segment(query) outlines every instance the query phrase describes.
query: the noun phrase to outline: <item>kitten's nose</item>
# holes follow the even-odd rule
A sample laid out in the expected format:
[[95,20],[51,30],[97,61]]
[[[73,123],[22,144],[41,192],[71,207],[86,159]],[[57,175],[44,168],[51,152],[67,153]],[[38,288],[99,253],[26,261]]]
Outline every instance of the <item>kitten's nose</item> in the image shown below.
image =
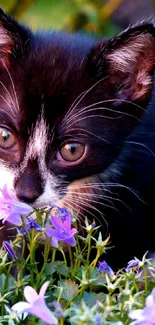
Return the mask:
[[16,189],[16,194],[19,200],[29,204],[33,203],[40,195],[38,191],[35,189],[29,188],[28,187],[25,191],[22,186],[18,186]]
[[43,193],[43,189],[42,182],[40,175],[36,168],[32,168],[32,164],[30,165],[29,163],[29,165],[24,171],[22,175],[16,180],[15,184],[15,188],[16,194],[19,200],[23,201],[30,204],[31,203],[35,202],[36,199]]

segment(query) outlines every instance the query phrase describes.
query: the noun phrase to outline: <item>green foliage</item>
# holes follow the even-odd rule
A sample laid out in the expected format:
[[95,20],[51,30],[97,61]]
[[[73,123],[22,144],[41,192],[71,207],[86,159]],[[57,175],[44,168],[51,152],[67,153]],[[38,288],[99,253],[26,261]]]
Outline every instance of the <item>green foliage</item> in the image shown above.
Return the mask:
[[[101,35],[110,35],[116,33],[119,29],[111,20],[111,16],[116,9],[119,4],[120,4],[121,0],[110,0],[108,7],[103,1],[99,0],[56,0],[1,0],[1,6],[9,13],[15,17],[22,22],[27,24],[34,29],[43,28],[66,29],[70,31],[77,31],[82,30],[89,33],[95,33]],[[114,9],[111,5],[111,1],[114,5]]]
[[[119,325],[131,323],[128,314],[133,309],[142,309],[145,305],[145,298],[150,294],[152,289],[155,285],[155,267],[144,256],[142,261],[134,260],[136,265],[132,267],[126,272],[123,270],[110,274],[107,269],[99,270],[98,262],[103,260],[105,251],[107,255],[110,247],[108,247],[109,239],[103,240],[98,228],[90,224],[86,218],[84,229],[86,233],[85,238],[76,233],[76,243],[75,247],[68,246],[65,254],[61,241],[58,248],[51,247],[48,239],[45,234],[44,230],[51,211],[46,209],[36,213],[37,217],[36,222],[42,226],[41,231],[38,231],[34,228],[30,229],[26,235],[20,229],[26,226],[23,224],[18,229],[16,238],[10,244],[17,257],[12,259],[2,246],[0,250],[0,324],[10,324],[8,325],[25,324],[29,325],[36,324],[44,324],[35,317],[27,314],[19,315],[11,310],[12,305],[25,299],[23,294],[25,286],[29,285],[38,292],[43,284],[47,281],[51,281],[46,296],[46,301],[48,306],[55,315],[58,320],[59,325],[65,324],[78,325],[86,324],[95,325],[101,324],[108,325]],[[42,256],[42,261],[37,260],[37,251],[39,248],[39,256]],[[42,254],[40,250],[40,242],[44,242]],[[57,309],[52,307],[52,303],[57,304]],[[73,227],[77,227],[76,220],[74,220]],[[94,252],[94,256],[91,261],[92,256],[92,247]],[[26,247],[27,253],[26,257],[24,252]],[[58,255],[63,258],[57,258]]]

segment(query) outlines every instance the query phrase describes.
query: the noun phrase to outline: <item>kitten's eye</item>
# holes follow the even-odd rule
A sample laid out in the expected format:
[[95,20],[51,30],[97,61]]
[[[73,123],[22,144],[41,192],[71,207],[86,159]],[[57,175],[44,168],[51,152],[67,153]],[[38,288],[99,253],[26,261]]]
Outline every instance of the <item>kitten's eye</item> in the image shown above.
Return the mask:
[[60,150],[59,152],[60,154],[63,159],[64,160],[70,162],[74,162],[80,159],[83,155],[85,150],[85,146],[83,144],[77,143],[69,143],[64,145],[63,145]]
[[14,147],[12,146],[16,143],[16,139],[12,132],[2,127],[0,127],[0,147],[4,149],[8,149],[12,147]]

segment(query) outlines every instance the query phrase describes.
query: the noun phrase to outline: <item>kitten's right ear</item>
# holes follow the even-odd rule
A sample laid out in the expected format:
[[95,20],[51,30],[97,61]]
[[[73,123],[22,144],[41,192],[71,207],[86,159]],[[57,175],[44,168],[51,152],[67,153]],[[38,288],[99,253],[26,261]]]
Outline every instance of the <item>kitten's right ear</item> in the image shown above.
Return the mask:
[[9,65],[11,58],[18,58],[23,56],[24,50],[25,50],[24,45],[28,40],[30,35],[30,31],[24,27],[21,26],[12,18],[0,8],[0,60],[2,65]]
[[148,100],[151,93],[153,78],[153,72],[155,68],[155,27],[153,23],[142,23],[142,24],[131,27],[121,33],[115,37],[107,41],[105,40],[99,42],[92,50],[88,57],[88,63],[89,65],[88,70],[92,76],[99,80],[100,79],[105,78],[106,93],[109,92],[109,96],[117,99],[118,100],[115,104],[126,101],[136,101],[140,105]]

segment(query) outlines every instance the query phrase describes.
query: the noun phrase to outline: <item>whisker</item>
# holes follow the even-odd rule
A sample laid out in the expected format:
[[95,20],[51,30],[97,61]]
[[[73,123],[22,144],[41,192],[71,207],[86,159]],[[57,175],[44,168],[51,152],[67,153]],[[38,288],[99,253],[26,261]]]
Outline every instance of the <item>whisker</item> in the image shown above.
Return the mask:
[[[79,207],[79,202],[81,204],[81,200],[78,200],[76,197],[76,201],[74,198],[73,200],[73,197],[68,195],[68,199],[67,197],[63,199],[65,200],[64,201],[72,202],[74,207],[74,205],[77,206],[78,206],[79,209]],[[81,207],[83,208],[81,209],[87,212],[89,214],[91,214],[95,219],[95,215],[91,212],[82,206]],[[77,210],[80,212],[77,212],[81,214],[81,210],[80,209]],[[93,206],[87,205],[89,207],[93,208]],[[86,216],[83,215],[85,219]]]
[[155,157],[155,153],[147,146],[145,144],[134,141],[126,141],[126,143],[128,143],[138,145],[145,148],[146,149]]
[[[11,116],[12,122],[13,120],[16,125],[16,120],[12,117]],[[5,114],[6,111],[2,109],[1,108],[1,112],[4,112]],[[1,98],[1,94],[0,96]]]
[[[90,181],[90,184],[81,185],[81,188],[86,187],[91,187],[98,188],[105,190],[104,188],[106,187],[117,188],[123,188],[127,190],[137,197],[139,200],[145,204],[148,204],[140,197],[139,193],[138,193],[132,188],[119,183],[100,183],[102,182],[96,183],[91,183]],[[80,185],[72,185],[73,187],[71,188],[77,189],[75,188],[80,188]]]
[[[124,117],[123,116],[123,115],[127,115],[128,114],[123,114],[120,116],[116,117],[112,117],[104,115],[98,114],[94,114],[86,116],[85,116],[76,120],[74,119],[76,118],[71,119],[75,121],[73,122],[69,125],[69,127],[77,123],[86,119],[97,117],[99,117],[109,120],[118,120]],[[83,114],[79,114],[79,116],[81,115]],[[133,116],[131,115],[131,117],[135,117]]]
[[94,88],[101,82],[104,81],[108,76],[109,78],[109,75],[99,80],[91,86],[88,90],[84,91],[82,96],[78,102],[77,102],[75,106],[71,105],[72,106],[72,110],[70,107],[68,111],[68,112],[65,116],[62,122],[62,126],[63,125],[68,117],[68,113],[73,112],[80,103],[85,96]]
[[[0,83],[6,92],[10,99],[10,100],[14,106],[14,102],[11,96],[11,95],[6,87],[2,82],[0,79]],[[9,106],[10,108],[10,103]]]
[[[80,114],[85,112],[86,110],[87,112],[92,111],[87,109],[90,108],[91,108],[97,105],[104,104],[110,102],[112,102],[121,101],[117,99],[110,99],[108,100],[100,101],[89,105],[79,109],[81,110],[76,113],[78,114],[71,115],[71,116],[68,120],[67,118],[66,124],[69,124],[70,122],[73,118],[74,115],[74,118],[78,117],[79,113],[80,113]],[[139,105],[126,100],[121,100],[125,103],[129,103],[132,104],[132,105],[137,107],[144,111],[145,111],[144,108]],[[116,113],[119,111],[112,109],[111,108],[112,112],[116,112]],[[103,107],[96,107],[95,110],[97,109],[101,109]]]
[[15,87],[11,74],[8,69],[5,63],[3,62],[4,65],[10,79],[13,91],[15,100],[16,102],[16,107],[18,110],[19,112],[20,108],[19,110],[19,105],[17,96]]
[[[73,207],[70,203],[72,202],[73,204],[73,200],[71,198],[69,199],[65,198],[65,202],[67,202],[67,206],[70,207],[71,210],[73,210]],[[81,212],[79,208],[78,209],[76,212],[76,213],[78,216],[79,218],[80,214],[83,218],[84,220],[86,216]],[[79,205],[77,204],[75,205],[79,207]]]
[[[107,111],[119,114],[121,114],[121,115],[117,117],[113,117],[99,114],[88,115],[87,117],[87,115],[82,118],[78,118],[73,115],[72,120],[74,119],[74,123],[73,121],[71,124],[69,124],[69,128],[76,123],[76,124],[82,120],[94,117],[99,117],[107,119],[114,120],[120,119],[124,116],[128,116],[133,118],[140,122],[141,120],[136,117],[136,116],[129,114],[125,112],[117,111],[104,107],[100,107],[100,108],[91,109],[87,112],[85,113],[89,113],[90,111],[101,110]],[[86,112],[84,112],[77,114],[80,116]],[[66,123],[66,127],[67,125],[68,123]]]
[[[111,143],[109,141],[101,137],[96,135],[95,133],[91,132],[86,129],[80,128],[78,128],[78,130],[83,130],[85,134],[86,133],[92,135],[97,138],[100,139],[100,140],[105,142],[106,143]],[[77,128],[71,128],[73,129],[69,129],[69,131],[75,131],[76,130],[77,131]],[[65,135],[69,135],[69,133],[67,132],[65,133],[63,134]]]
[[[117,201],[123,204],[124,206],[130,210],[131,210],[121,199],[113,197],[108,195],[109,196],[101,194],[94,193],[80,192],[82,191],[78,192],[78,197],[82,196],[83,198],[83,196],[90,197],[95,197],[106,201],[111,203],[112,204],[112,208],[115,210],[117,210],[114,206],[114,202],[113,204],[112,199],[113,201]],[[92,200],[91,198],[91,202],[99,204],[104,206],[106,205],[102,202],[96,200]],[[68,192],[72,194],[77,194],[77,192],[72,191]],[[84,198],[84,199],[88,200],[90,199]]]
[[[74,105],[78,100],[81,96],[82,98],[83,93],[84,95],[87,90],[86,90],[84,91],[77,96],[73,102],[68,110],[66,115],[70,115],[69,114],[72,109]],[[65,116],[64,121],[66,117],[67,116]]]
[[[117,201],[123,204],[127,209],[132,210],[121,200],[116,198],[105,196],[103,194],[102,199],[103,200],[104,200],[110,203],[112,205],[109,205],[98,200],[95,200],[91,198],[91,202],[95,203],[96,204],[102,205],[102,206],[110,208],[118,212],[119,212],[117,208],[115,207],[113,202],[112,201],[112,200]],[[90,199],[88,198],[83,198],[82,196],[83,201],[85,201],[85,200],[90,202]],[[81,193],[81,192],[78,192],[78,196],[80,199]],[[74,193],[77,194],[77,192],[71,192],[72,195]],[[87,196],[86,192],[85,195],[86,196]]]
[[[83,202],[87,207],[95,210],[100,214],[102,219],[103,219],[106,224],[106,226],[108,226],[106,221],[103,217],[103,214],[96,208],[92,205],[85,202]],[[69,201],[73,202],[73,206],[74,205],[79,207],[79,204],[81,204],[81,200],[77,200],[79,199],[77,197],[76,199],[71,196],[68,195]],[[81,206],[82,210],[86,211],[88,214],[93,216],[95,220],[96,219],[99,223],[100,224],[101,224],[101,220],[95,215],[84,207],[83,206],[82,204]]]
[[[11,106],[9,102],[4,96],[0,95],[0,96],[4,102],[8,105],[9,108],[11,108]],[[1,109],[1,111],[2,111],[2,110]]]

